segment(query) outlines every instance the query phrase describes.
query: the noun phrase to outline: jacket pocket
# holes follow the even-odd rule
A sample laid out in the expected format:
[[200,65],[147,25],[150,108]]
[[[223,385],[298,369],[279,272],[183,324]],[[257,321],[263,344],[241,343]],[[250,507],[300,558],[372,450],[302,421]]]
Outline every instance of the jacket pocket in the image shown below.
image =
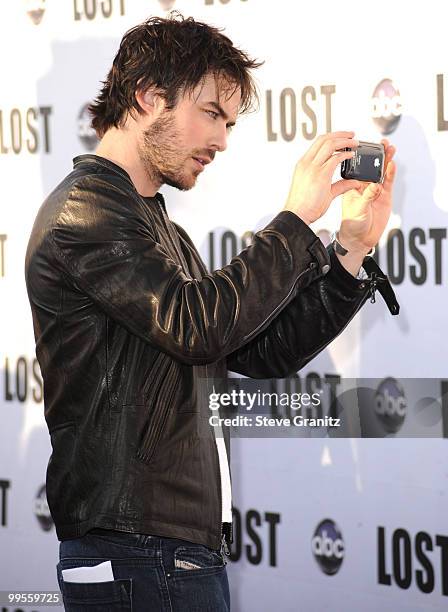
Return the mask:
[[157,372],[154,373],[154,384],[152,385],[149,404],[151,411],[143,428],[137,453],[137,458],[146,463],[150,462],[153,456],[159,441],[166,426],[169,414],[173,411],[173,399],[176,391],[178,380],[178,368],[176,363],[168,356],[164,354],[164,362],[158,365]]

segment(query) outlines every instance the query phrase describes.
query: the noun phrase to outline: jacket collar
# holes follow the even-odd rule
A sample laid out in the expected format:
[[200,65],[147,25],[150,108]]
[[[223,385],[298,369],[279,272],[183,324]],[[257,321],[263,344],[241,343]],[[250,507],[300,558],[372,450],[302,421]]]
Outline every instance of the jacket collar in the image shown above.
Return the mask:
[[[106,158],[93,154],[83,154],[73,158],[73,164],[74,168],[82,164],[92,164],[104,167],[119,175],[132,185],[133,189],[138,193],[128,173],[120,166]],[[163,195],[161,193],[157,192],[154,197],[147,197],[137,194],[149,205],[154,199],[161,205],[166,215],[167,212]]]
[[76,156],[73,160],[74,168],[82,164],[92,164],[102,166],[107,168],[120,175],[133,185],[130,175],[121,167],[108,159],[94,154],[81,154],[83,155]]

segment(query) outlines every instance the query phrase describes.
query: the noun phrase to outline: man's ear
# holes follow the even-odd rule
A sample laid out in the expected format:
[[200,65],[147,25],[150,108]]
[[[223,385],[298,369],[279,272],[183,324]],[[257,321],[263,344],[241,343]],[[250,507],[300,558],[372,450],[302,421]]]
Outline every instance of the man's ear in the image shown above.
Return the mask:
[[148,114],[151,118],[155,119],[160,115],[163,110],[165,103],[163,99],[160,94],[155,90],[151,88],[145,90],[137,90],[135,94],[136,99],[140,107],[141,107],[145,114]]

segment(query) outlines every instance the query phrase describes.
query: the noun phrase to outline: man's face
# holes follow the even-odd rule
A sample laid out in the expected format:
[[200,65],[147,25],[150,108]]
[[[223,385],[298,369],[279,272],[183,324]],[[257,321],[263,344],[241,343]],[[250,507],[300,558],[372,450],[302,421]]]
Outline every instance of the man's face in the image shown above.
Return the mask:
[[139,147],[139,155],[149,176],[154,183],[167,184],[182,190],[189,190],[195,185],[197,177],[213,159],[217,151],[225,151],[228,134],[237,117],[241,98],[239,88],[232,93],[233,88],[223,79],[218,80],[212,75],[206,76],[203,86],[198,86],[192,93],[181,98],[173,110],[164,110],[143,132]]

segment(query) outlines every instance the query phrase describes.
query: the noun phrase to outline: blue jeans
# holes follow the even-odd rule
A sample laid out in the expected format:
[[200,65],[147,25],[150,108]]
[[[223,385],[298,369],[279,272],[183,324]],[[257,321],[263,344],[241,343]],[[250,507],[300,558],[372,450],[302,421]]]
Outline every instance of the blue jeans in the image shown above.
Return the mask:
[[[57,566],[57,576],[60,589],[63,595],[65,610],[69,612],[114,612],[230,612],[230,597],[225,558],[220,552],[201,545],[177,539],[104,530],[95,530],[82,537],[60,542],[60,561]],[[114,580],[106,582],[81,583],[62,581],[62,569],[94,566],[111,560]]]

